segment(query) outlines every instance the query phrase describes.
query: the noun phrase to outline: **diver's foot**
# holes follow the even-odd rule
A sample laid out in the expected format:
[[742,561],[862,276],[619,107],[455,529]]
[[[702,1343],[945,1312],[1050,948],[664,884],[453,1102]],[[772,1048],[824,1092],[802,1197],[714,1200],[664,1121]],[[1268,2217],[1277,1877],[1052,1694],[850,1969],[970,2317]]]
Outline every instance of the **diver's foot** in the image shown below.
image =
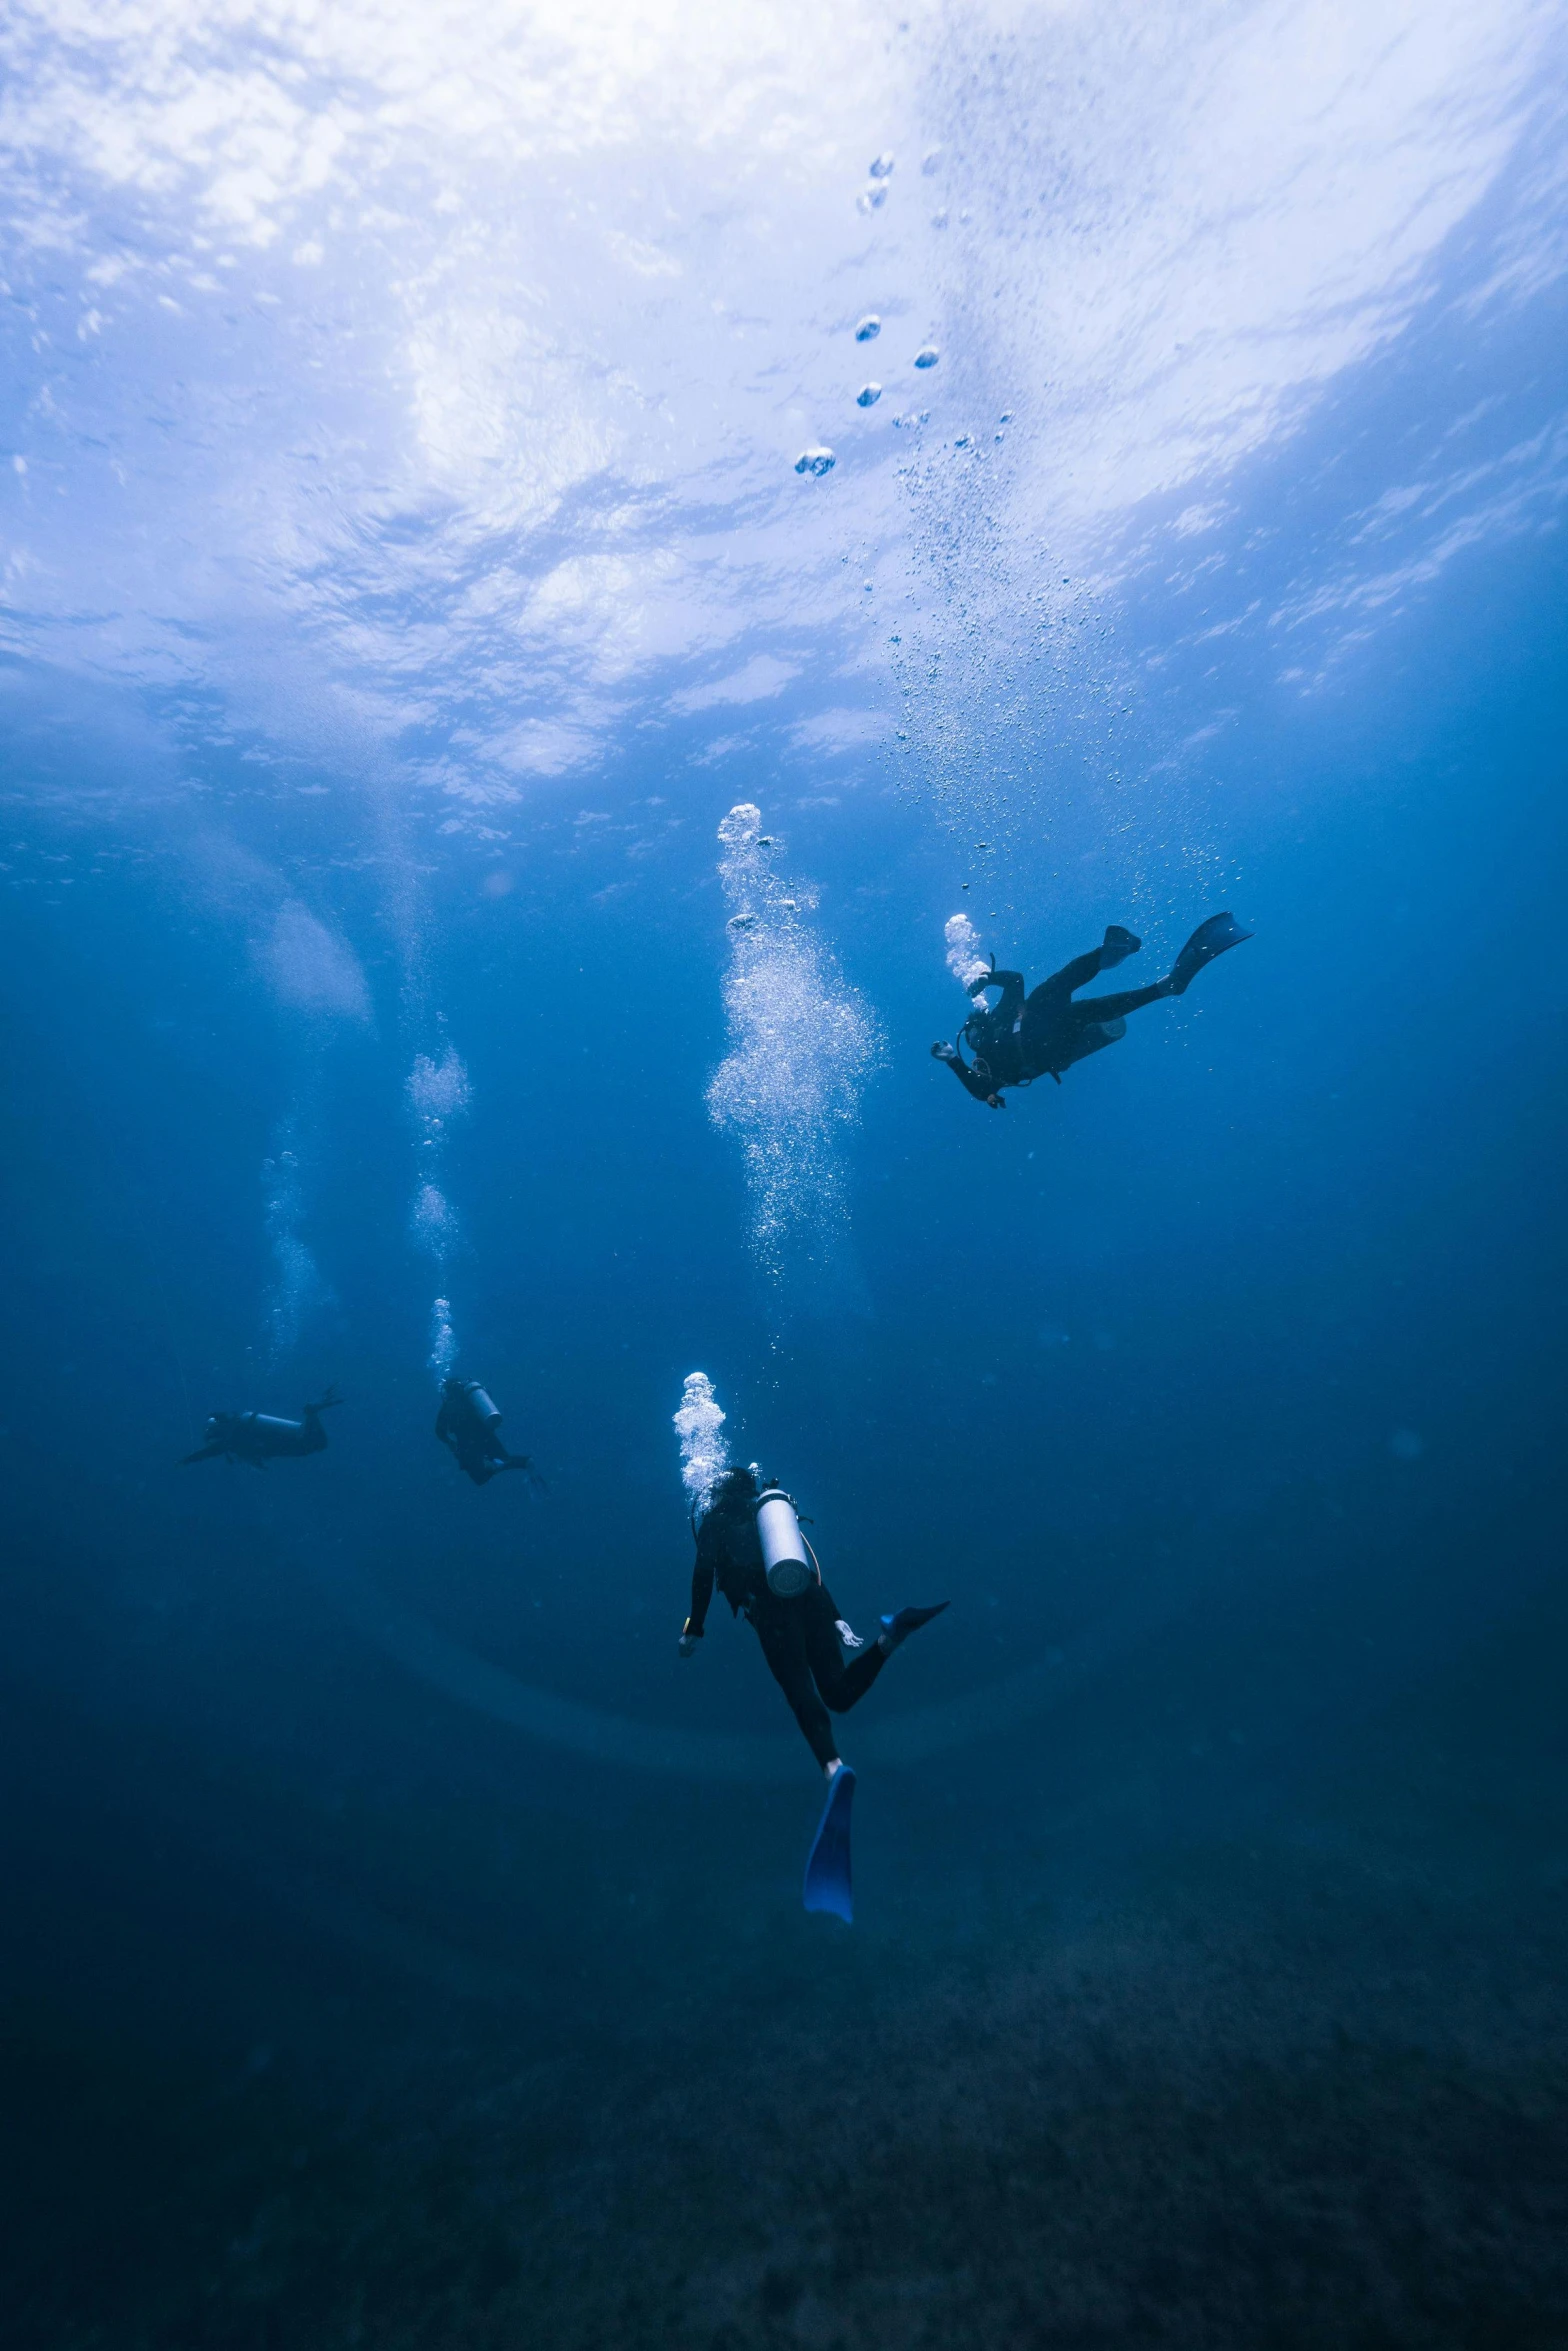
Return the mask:
[[946,1609],[951,1604],[945,1601],[930,1607],[904,1607],[894,1614],[881,1616],[882,1631],[878,1639],[878,1646],[888,1655],[914,1632],[922,1627]]
[[1142,940],[1122,926],[1107,925],[1101,951],[1101,970],[1113,968],[1141,950]]
[[939,1041],[931,1044],[930,1051],[932,1057],[945,1062],[951,1062],[957,1059],[956,1047],[944,1041]]

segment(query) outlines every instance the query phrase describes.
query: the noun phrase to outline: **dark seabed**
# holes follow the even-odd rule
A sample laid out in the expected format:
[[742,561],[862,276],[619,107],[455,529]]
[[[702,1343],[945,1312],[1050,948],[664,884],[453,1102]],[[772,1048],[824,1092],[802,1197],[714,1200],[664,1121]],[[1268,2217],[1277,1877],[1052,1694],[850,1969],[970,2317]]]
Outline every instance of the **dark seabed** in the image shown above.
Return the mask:
[[[1553,2351],[1568,2344],[1568,1591],[1564,1583],[1565,393],[1562,23],[1529,2],[1204,7],[678,10],[327,6],[250,16],[128,5],[88,26],[23,6],[8,53],[0,907],[0,1312],[3,2304],[6,2351],[642,2351]],[[821,1782],[747,1628],[719,1599],[691,1659],[688,1505],[724,1449],[790,1486],[847,1620],[948,1599],[838,1729],[857,1776],[854,1926],[801,1907]],[[1252,935],[1104,1052],[987,1110],[934,1063],[976,952],[1040,980],[1120,923],[1144,942],[1110,986],[1150,982],[1221,908]],[[541,1476],[470,1484],[432,1432],[443,1377],[482,1379]],[[299,1412],[336,1389],[309,1457],[183,1465],[215,1411]],[[672,1423],[699,1370],[716,1397],[709,1466]]]

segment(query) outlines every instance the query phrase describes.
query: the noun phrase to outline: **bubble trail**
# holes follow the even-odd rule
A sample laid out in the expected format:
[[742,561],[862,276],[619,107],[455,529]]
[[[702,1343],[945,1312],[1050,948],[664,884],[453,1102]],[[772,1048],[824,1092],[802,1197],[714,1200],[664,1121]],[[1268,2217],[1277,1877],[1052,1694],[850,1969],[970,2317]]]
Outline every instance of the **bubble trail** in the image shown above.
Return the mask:
[[457,1353],[457,1339],[451,1315],[450,1300],[438,1296],[433,1302],[431,1320],[431,1343],[427,1367],[440,1382],[451,1374]]
[[[466,1067],[453,1046],[446,1042],[439,1061],[424,1053],[416,1054],[405,1088],[419,1138],[419,1162],[409,1224],[414,1239],[439,1269],[444,1267],[462,1239],[460,1218],[437,1180],[450,1122],[470,1108],[471,1090]],[[426,1363],[439,1382],[450,1374],[458,1351],[450,1301],[444,1294],[433,1301],[431,1312],[431,1347]]]
[[959,984],[967,990],[975,980],[985,974],[990,967],[979,951],[979,936],[967,914],[960,912],[949,918],[945,926],[946,956],[948,967]]
[[713,1489],[728,1467],[728,1447],[721,1431],[727,1416],[717,1404],[712,1380],[700,1370],[685,1377],[682,1402],[672,1419],[680,1440],[683,1484],[695,1515],[702,1516],[710,1505]]
[[299,1159],[286,1140],[263,1165],[262,1174],[268,1193],[265,1210],[265,1227],[276,1269],[267,1302],[265,1322],[271,1361],[275,1364],[295,1349],[310,1311],[324,1301],[324,1290],[316,1260],[302,1237],[303,1201]]
[[811,889],[782,880],[771,863],[779,843],[763,837],[760,809],[743,802],[717,828],[724,851],[718,871],[729,906],[730,963],[723,990],[732,1049],[709,1085],[707,1101],[716,1126],[737,1136],[752,1198],[752,1238],[763,1267],[776,1279],[793,1251],[826,1265],[849,1230],[840,1136],[858,1118],[861,1090],[882,1046],[876,1019],[840,976],[830,952],[808,927],[817,900]]

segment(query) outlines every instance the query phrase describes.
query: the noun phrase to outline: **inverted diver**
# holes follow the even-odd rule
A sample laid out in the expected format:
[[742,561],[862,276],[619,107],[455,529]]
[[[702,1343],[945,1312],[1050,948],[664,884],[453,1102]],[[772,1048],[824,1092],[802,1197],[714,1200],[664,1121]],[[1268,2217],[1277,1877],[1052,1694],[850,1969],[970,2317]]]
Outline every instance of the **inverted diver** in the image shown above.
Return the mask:
[[539,1482],[529,1456],[511,1453],[500,1437],[501,1413],[480,1382],[452,1377],[444,1380],[435,1427],[436,1438],[447,1447],[462,1470],[477,1485],[482,1485],[499,1473],[508,1469],[526,1471],[534,1483]]
[[868,1645],[851,1631],[823,1580],[789,1497],[774,1485],[760,1487],[754,1469],[736,1466],[722,1476],[697,1527],[690,1611],[677,1644],[683,1659],[695,1654],[715,1587],[756,1630],[765,1659],[828,1782],[829,1793],[807,1868],[805,1906],[851,1917],[848,1830],[855,1775],[840,1755],[829,1715],[847,1712],[865,1695],[896,1648],[948,1606],[906,1607],[881,1618],[881,1631]]
[[[1143,988],[1073,1002],[1075,992],[1141,950],[1141,940],[1120,925],[1109,925],[1101,946],[1077,958],[1028,993],[1021,973],[994,969],[970,983],[969,993],[983,1002],[960,1031],[959,1044],[933,1043],[931,1056],[948,1064],[971,1096],[1001,1110],[1003,1088],[1029,1084],[1048,1074],[1058,1085],[1066,1068],[1123,1037],[1127,1015],[1159,1000],[1181,996],[1204,965],[1250,937],[1227,911],[1208,918],[1184,944],[1168,976]],[[992,987],[1001,991],[994,1006],[983,1004],[984,992]],[[974,1059],[964,1062],[962,1044],[968,1043]]]
[[210,1414],[202,1445],[182,1459],[181,1466],[218,1457],[264,1469],[269,1459],[301,1457],[326,1449],[328,1438],[319,1416],[342,1401],[331,1388],[321,1398],[302,1407],[302,1418],[295,1420],[255,1412]]

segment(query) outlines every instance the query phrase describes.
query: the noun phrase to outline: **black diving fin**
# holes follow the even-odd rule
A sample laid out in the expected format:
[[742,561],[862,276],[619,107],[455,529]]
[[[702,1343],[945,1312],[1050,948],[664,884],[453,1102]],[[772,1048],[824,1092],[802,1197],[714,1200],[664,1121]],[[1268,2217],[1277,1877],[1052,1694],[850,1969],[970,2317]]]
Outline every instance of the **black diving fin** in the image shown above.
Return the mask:
[[834,1773],[806,1866],[803,1898],[806,1911],[831,1913],[851,1925],[853,1921],[850,1833],[855,1773],[846,1765]]
[[1180,996],[1204,966],[1229,949],[1250,939],[1254,935],[1243,930],[1228,911],[1209,918],[1199,926],[1180,951],[1170,974],[1170,993]]

